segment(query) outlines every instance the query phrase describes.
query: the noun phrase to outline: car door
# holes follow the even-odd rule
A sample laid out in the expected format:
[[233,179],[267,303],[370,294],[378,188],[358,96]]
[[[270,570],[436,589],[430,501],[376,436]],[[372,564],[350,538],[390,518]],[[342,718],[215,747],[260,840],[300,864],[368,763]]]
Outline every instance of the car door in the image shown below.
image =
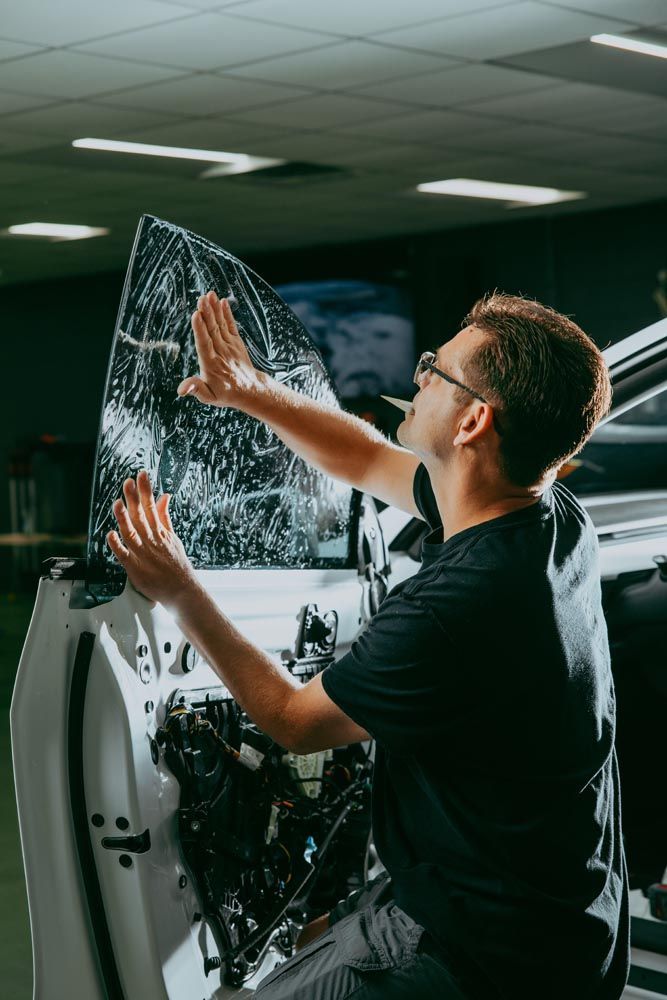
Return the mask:
[[366,862],[372,749],[368,744],[298,757],[271,743],[242,712],[219,677],[184,639],[163,606],[153,606],[126,583],[104,542],[123,480],[145,466],[159,490],[172,493],[171,518],[208,593],[247,636],[304,682],[346,650],[384,597],[389,565],[374,501],[308,467],[265,426],[237,410],[214,408],[176,397],[176,385],[198,369],[188,320],[200,295],[210,288],[231,295],[240,331],[257,368],[334,407],[340,403],[320,356],[295,316],[261,279],[220,248],[169,223],[145,216],[140,223],[120,306],[106,385],[93,483],[87,560],[51,559],[45,567],[18,672],[11,713],[16,788],[33,939],[35,995],[39,1000],[123,998],[154,1000],[245,995],[276,962],[290,954],[298,927],[361,880]]

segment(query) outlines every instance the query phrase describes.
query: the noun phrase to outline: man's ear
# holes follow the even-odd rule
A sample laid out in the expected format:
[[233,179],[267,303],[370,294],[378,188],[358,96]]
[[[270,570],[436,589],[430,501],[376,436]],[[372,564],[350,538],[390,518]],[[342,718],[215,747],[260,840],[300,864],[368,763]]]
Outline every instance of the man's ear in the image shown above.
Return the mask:
[[470,443],[473,439],[486,432],[493,425],[493,415],[490,405],[481,402],[461,416],[458,426],[458,430],[455,438],[452,443],[454,446],[459,445],[464,445]]

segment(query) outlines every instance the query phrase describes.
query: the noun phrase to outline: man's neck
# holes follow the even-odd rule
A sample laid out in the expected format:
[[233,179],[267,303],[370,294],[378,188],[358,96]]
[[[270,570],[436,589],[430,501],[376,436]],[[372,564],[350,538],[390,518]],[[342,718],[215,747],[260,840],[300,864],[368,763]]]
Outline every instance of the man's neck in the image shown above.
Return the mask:
[[552,482],[552,478],[529,487],[519,487],[500,479],[488,480],[469,471],[465,474],[458,471],[428,466],[429,474],[443,526],[443,542],[452,536],[467,528],[537,503],[543,492]]

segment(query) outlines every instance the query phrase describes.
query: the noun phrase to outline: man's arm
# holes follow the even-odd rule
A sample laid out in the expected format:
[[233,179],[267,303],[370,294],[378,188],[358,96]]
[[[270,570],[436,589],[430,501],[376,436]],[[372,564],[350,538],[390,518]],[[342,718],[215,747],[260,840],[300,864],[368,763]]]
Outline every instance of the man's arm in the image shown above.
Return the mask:
[[390,442],[372,425],[353,414],[321,403],[286,386],[265,375],[261,375],[261,387],[247,397],[242,407],[247,413],[268,424],[287,446],[311,465],[330,476],[417,517],[422,517],[415,504],[413,496],[413,481],[420,459],[410,451]]
[[243,636],[218,607],[207,592],[198,582],[194,582],[177,597],[171,608],[180,629],[225,683],[234,698],[257,726],[281,746],[294,753],[302,754],[369,739],[368,733],[341,711],[325,692],[319,674],[304,685],[266,653]]
[[130,583],[148,599],[161,602],[174,616],[181,630],[225,683],[235,699],[258,726],[280,745],[295,753],[305,753],[364,740],[369,735],[348,717],[324,692],[319,674],[304,686],[265,652],[244,637],[218,607],[197,578],[178,537],[173,530],[168,510],[169,495],[164,494],[155,502],[148,474],[142,469],[136,481],[127,478],[123,485],[125,501],[117,500],[112,507],[121,532],[110,531],[106,537],[110,547],[127,573]]
[[213,291],[200,298],[192,323],[200,368],[200,375],[186,378],[177,389],[180,395],[193,394],[202,404],[232,406],[266,423],[288,447],[307,462],[326,474],[401,509],[414,516],[422,517],[415,505],[412,490],[414,476],[419,460],[413,453],[388,441],[376,428],[354,415],[319,402],[290,388],[254,368],[239,333],[227,300],[220,300]]

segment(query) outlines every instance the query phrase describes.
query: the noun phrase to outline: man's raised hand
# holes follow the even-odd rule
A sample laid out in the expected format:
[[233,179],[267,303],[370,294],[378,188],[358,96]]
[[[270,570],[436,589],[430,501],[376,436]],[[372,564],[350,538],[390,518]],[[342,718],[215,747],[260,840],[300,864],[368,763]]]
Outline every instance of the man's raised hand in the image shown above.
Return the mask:
[[261,382],[261,374],[252,364],[247,350],[240,336],[227,299],[220,299],[214,291],[210,291],[199,298],[197,308],[191,319],[200,371],[199,376],[191,376],[183,380],[177,388],[178,396],[193,395],[201,402],[211,405],[243,408],[243,400],[257,389]]

